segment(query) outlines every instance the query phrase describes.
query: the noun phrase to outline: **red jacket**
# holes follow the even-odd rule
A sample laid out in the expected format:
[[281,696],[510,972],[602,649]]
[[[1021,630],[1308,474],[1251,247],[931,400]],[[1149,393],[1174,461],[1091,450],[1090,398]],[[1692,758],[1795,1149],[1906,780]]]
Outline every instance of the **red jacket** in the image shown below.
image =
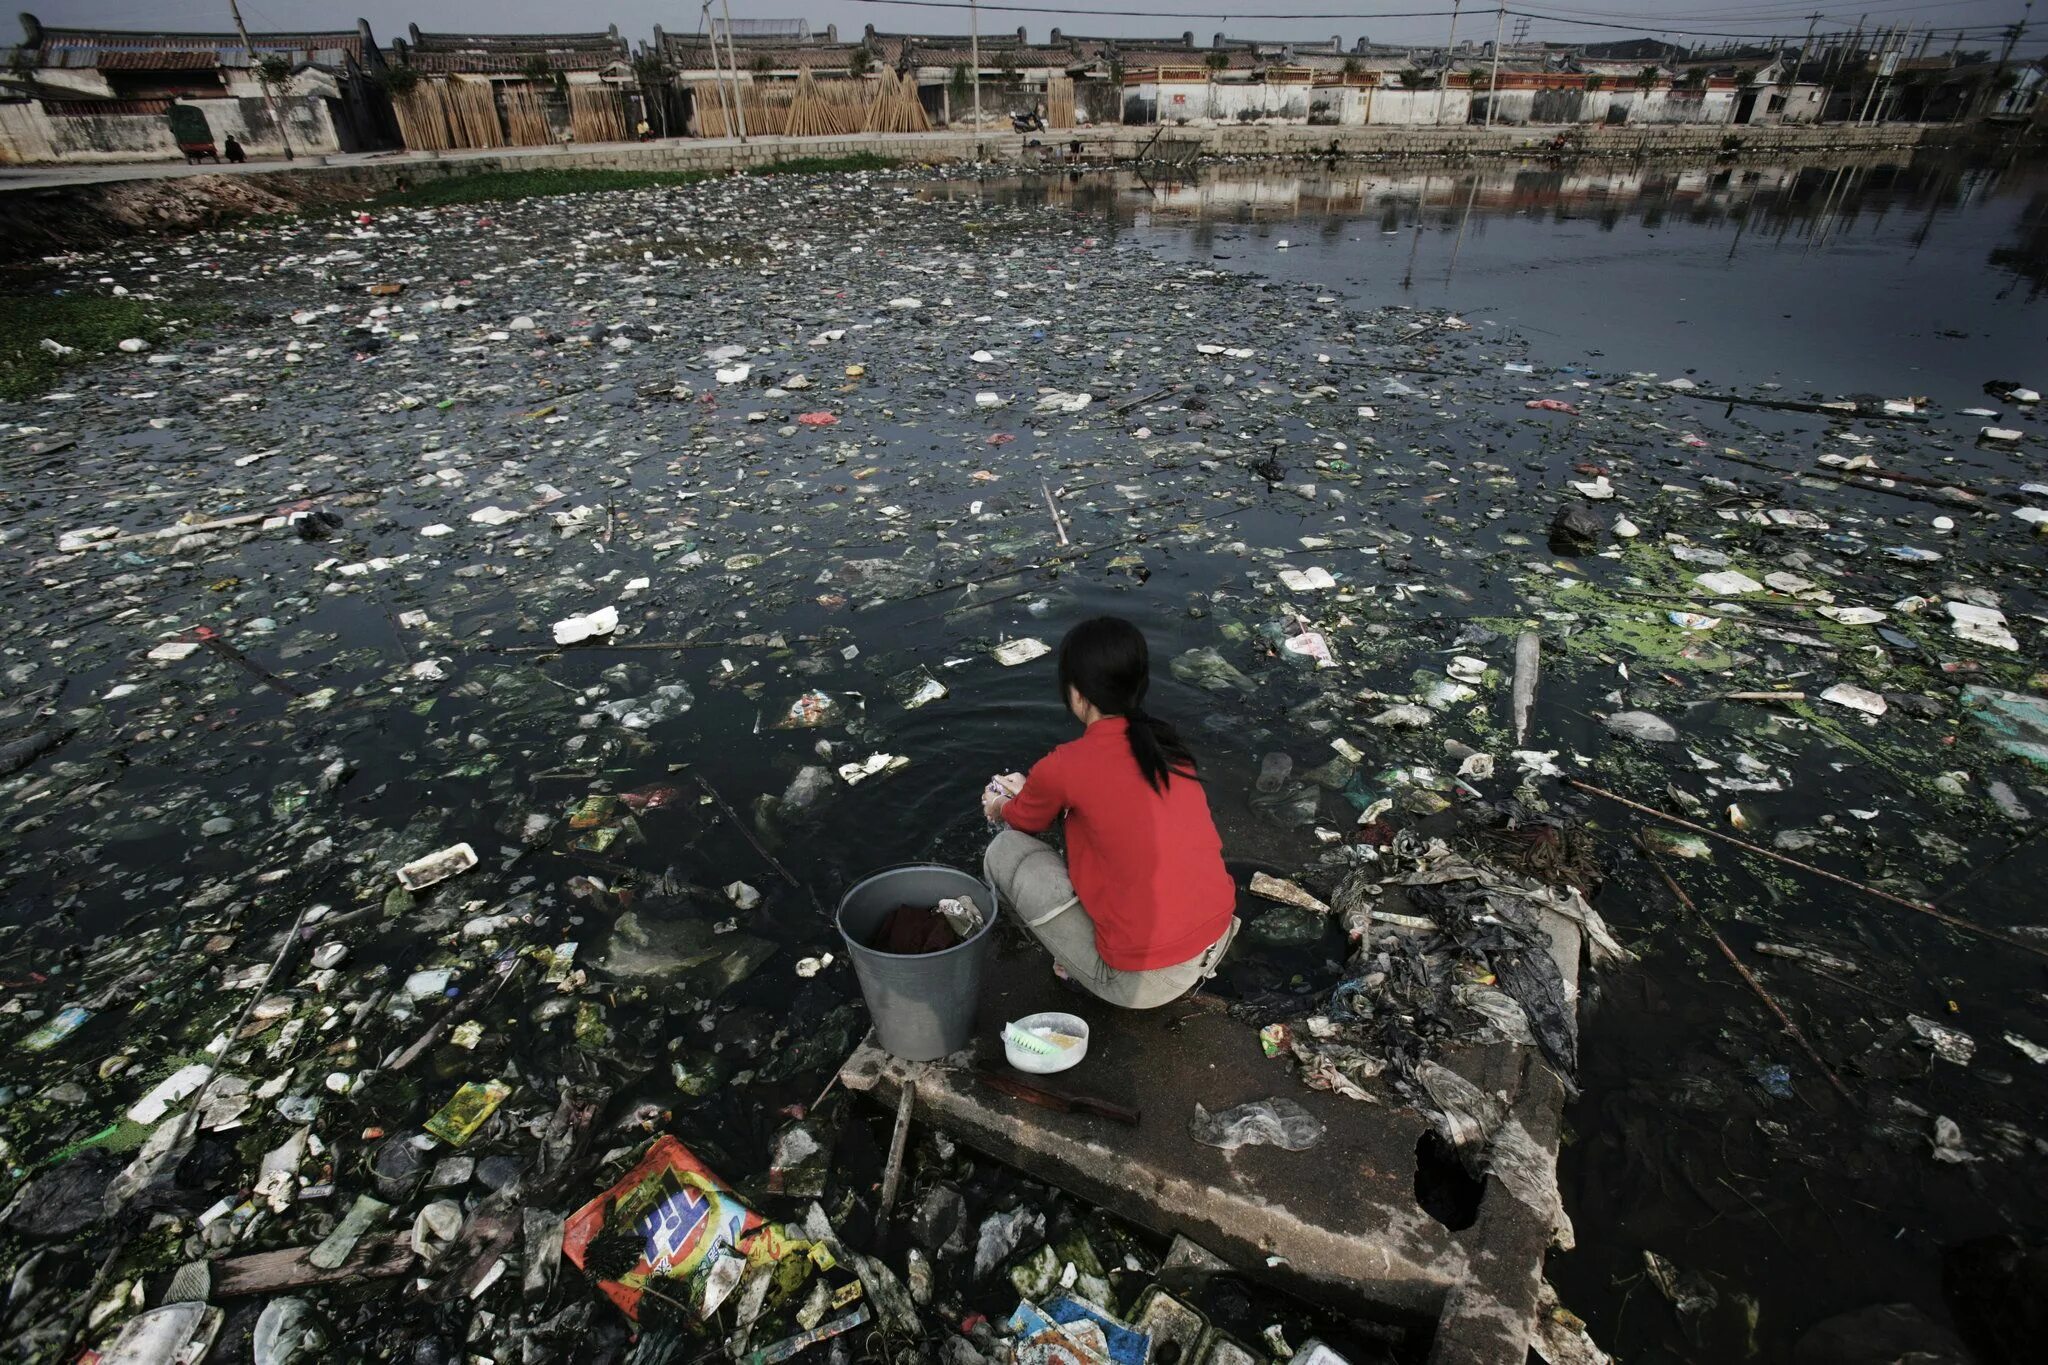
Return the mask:
[[1196,957],[1224,935],[1235,909],[1236,888],[1222,860],[1221,845],[1201,783],[1185,776],[1170,779],[1164,793],[1155,792],[1145,780],[1130,750],[1125,717],[1106,717],[1091,724],[1080,738],[1058,747],[1032,767],[1022,791],[1002,809],[1010,827],[1032,834],[1043,832],[1064,814],[1068,868],[1079,902],[1094,923],[1097,949],[1105,964],[1122,971],[1142,971],[1179,964]]

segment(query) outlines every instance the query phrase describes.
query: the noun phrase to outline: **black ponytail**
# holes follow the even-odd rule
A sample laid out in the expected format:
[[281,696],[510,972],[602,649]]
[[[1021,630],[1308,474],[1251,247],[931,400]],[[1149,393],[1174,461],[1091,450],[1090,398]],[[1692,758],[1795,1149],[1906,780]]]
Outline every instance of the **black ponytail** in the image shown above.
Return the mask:
[[1199,780],[1193,756],[1172,725],[1145,712],[1142,704],[1149,686],[1149,651],[1142,633],[1126,620],[1105,616],[1084,621],[1068,631],[1061,643],[1058,660],[1058,682],[1063,703],[1072,689],[1106,716],[1121,716],[1127,719],[1128,742],[1141,773],[1155,792],[1163,793],[1173,776]]

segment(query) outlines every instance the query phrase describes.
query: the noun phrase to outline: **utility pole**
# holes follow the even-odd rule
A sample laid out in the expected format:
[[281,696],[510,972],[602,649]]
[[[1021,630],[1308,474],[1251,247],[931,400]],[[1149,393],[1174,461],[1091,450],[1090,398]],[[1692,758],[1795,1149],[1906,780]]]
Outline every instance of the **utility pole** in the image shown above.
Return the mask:
[[1443,109],[1454,45],[1456,25],[1462,0],[1454,0],[1454,4],[1442,67],[1438,76],[1439,96],[1436,107],[1434,122],[1436,126],[1441,126]]
[[238,0],[229,0],[229,6],[236,27],[252,65],[255,69],[264,92],[267,108],[277,129],[286,161],[294,160],[287,127],[270,80],[251,41],[239,8]]
[[1870,83],[1864,103],[1854,121],[1859,126],[1865,123],[1876,94],[1882,62],[1882,56],[1888,41],[1888,34],[1881,30],[1876,44],[1878,60],[1877,65],[1870,71]]
[[977,139],[977,159],[979,159],[979,139],[981,128],[980,69],[978,34],[978,4],[971,1],[970,6],[971,34],[972,96],[974,128]]
[[[1844,47],[1839,50],[1838,59],[1823,96],[1823,115],[1825,115],[1827,106],[1831,101],[1836,82],[1850,63],[1860,60],[1863,19],[1859,18],[1858,24]],[[1850,92],[1845,111],[1853,115],[1853,97],[1854,81],[1852,76],[1850,80]]]
[[716,93],[726,136],[731,136],[734,125],[731,106],[728,102],[724,68],[719,55],[716,27],[709,18],[710,0],[704,0],[701,13],[700,29],[708,35],[714,74],[714,89]]
[[1485,126],[1489,128],[1493,125],[1495,107],[1498,96],[1498,80],[1501,58],[1501,38],[1505,15],[1505,0],[1500,0],[1497,16],[1496,32],[1493,47],[1492,71],[1490,76]]
[[1798,58],[1796,59],[1792,83],[1797,84],[1803,74],[1803,66],[1812,43],[1816,25],[1821,15],[1816,13],[1809,15],[1809,26],[1806,37],[1802,44]]
[[2005,43],[2002,49],[1992,77],[1992,85],[1995,90],[2013,50],[2027,25],[2026,21],[2031,11],[2033,0],[2026,0],[2021,19],[2007,29]]
[[727,64],[732,76],[735,111],[737,115],[738,140],[743,144],[747,141],[746,123],[738,75],[736,56],[733,45],[729,0],[721,0],[725,24]]

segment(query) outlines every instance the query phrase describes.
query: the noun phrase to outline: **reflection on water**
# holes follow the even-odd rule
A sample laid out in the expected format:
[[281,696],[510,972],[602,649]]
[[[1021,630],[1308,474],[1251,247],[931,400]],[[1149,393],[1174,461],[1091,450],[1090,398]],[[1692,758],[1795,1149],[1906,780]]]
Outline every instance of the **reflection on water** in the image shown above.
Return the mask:
[[1921,159],[1757,166],[1570,166],[1537,161],[1450,167],[1303,166],[1282,171],[1221,167],[1169,184],[1134,175],[1030,177],[944,184],[931,192],[951,197],[983,193],[1066,206],[1110,238],[1143,243],[1169,260],[1208,262],[1326,288],[1353,303],[1455,309],[1564,366],[1677,374],[1733,387],[1773,384],[1810,395],[1975,389],[2039,351],[2039,331],[2030,309],[2048,287],[2048,173],[2039,165],[1992,166]]
[[[1434,168],[1322,167],[1282,171],[1218,168],[1191,178],[1155,181],[1140,173],[1111,177],[1081,174],[1020,178],[1001,186],[1007,198],[1066,206],[1079,214],[1134,228],[1187,225],[1197,246],[1224,240],[1220,226],[1300,224],[1330,239],[1352,234],[1365,225],[1390,233],[1415,228],[1463,231],[1476,219],[1518,216],[1557,222],[1587,222],[1609,232],[1629,224],[1652,230],[1675,222],[1726,229],[1729,260],[1759,240],[1814,249],[1858,231],[1901,221],[1913,245],[1925,245],[1947,221],[1995,199],[2023,199],[2018,231],[1985,262],[2036,293],[2048,284],[2048,191],[2037,169],[1976,165],[1954,160],[1915,162],[1862,160],[1767,167],[1571,165],[1537,161]],[[950,197],[975,187],[937,186],[933,193]]]

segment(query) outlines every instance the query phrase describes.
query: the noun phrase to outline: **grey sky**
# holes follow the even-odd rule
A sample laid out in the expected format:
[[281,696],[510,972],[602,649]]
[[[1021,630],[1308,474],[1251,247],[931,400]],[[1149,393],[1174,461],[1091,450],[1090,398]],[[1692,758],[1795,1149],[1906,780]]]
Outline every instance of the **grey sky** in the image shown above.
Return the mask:
[[[1725,36],[1804,35],[1807,14],[1822,13],[1821,30],[1886,26],[1936,30],[1935,50],[1946,50],[1961,27],[1965,47],[1997,49],[1999,27],[2021,19],[2025,0],[1632,0],[1509,0],[1509,9],[1528,12],[1530,39],[1590,40],[1653,36],[1700,45],[1719,44]],[[1363,33],[1388,42],[1441,42],[1450,27],[1450,0],[1237,0],[1046,0],[1063,14],[982,8],[982,32],[1024,29],[1038,40],[1052,27],[1087,35],[1174,35],[1191,28],[1203,44],[1216,32],[1317,41],[1341,34],[1347,46]],[[540,31],[602,28],[612,22],[636,45],[658,23],[673,31],[697,28],[700,10],[677,0],[586,0],[573,6],[549,0],[242,0],[243,15],[252,29],[340,28],[366,17],[381,42],[404,34],[409,23],[430,31]],[[968,11],[844,0],[730,0],[733,18],[809,18],[815,27],[836,22],[843,38],[871,23],[883,31],[965,33]],[[230,28],[227,0],[27,0],[26,6],[47,24],[214,31]],[[1460,40],[1491,40],[1496,13],[1484,0],[1469,0],[1456,26]],[[2023,38],[2020,52],[2038,54],[2048,33],[2048,7]],[[1304,21],[1261,18],[1273,13],[1321,15]],[[1114,10],[1157,12],[1161,17],[1110,14]]]

